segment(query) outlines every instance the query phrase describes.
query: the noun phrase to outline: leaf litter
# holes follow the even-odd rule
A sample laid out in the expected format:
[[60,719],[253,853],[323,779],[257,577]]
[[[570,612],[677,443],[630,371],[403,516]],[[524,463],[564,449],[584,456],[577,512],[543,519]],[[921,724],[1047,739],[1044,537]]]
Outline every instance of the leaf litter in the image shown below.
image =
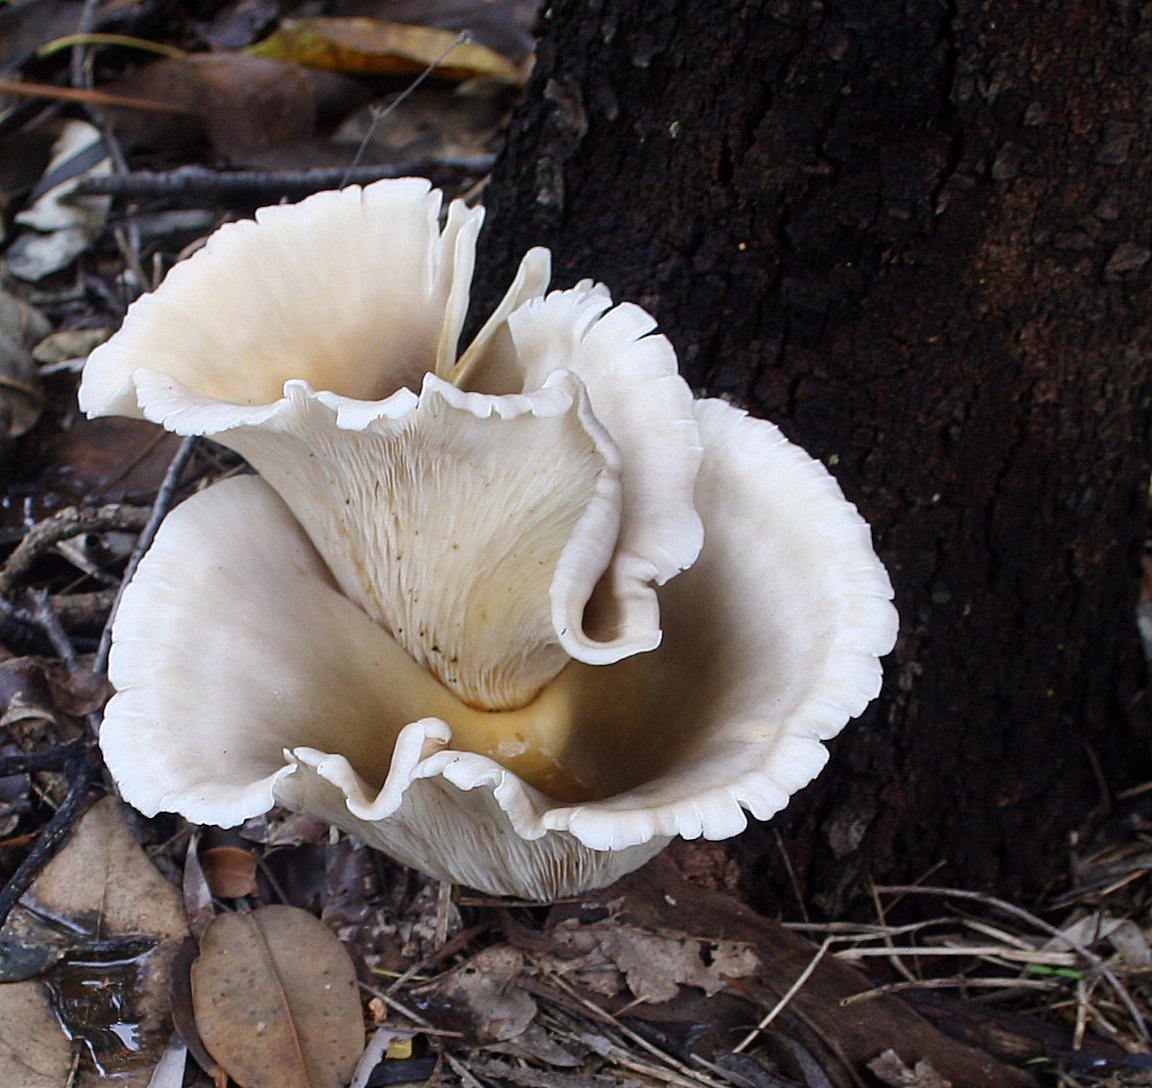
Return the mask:
[[[398,867],[313,821],[278,813],[249,823],[241,840],[193,834],[174,818],[129,822],[113,799],[96,800],[67,837],[72,817],[101,794],[93,773],[78,778],[104,697],[104,629],[124,572],[152,512],[241,467],[233,456],[200,444],[167,476],[180,444],[132,421],[82,421],[74,408],[76,362],[120,322],[125,305],[217,224],[256,205],[341,183],[361,141],[367,177],[418,169],[458,195],[482,185],[526,61],[525,2],[460,0],[319,5],[291,25],[271,0],[232,0],[203,22],[175,13],[163,59],[91,31],[120,31],[118,5],[102,6],[83,35],[32,64],[34,52],[80,27],[87,5],[39,0],[0,15],[0,59],[24,84],[0,97],[0,204],[6,209],[8,266],[0,283],[0,535],[9,550],[0,570],[0,859],[8,901],[0,951],[0,1084],[127,1084],[233,1083],[539,1085],[855,1088],[869,1081],[907,1086],[1060,1084],[1071,1088],[1149,1084],[1151,791],[1120,799],[1117,812],[1077,843],[1067,886],[1036,916],[957,889],[878,891],[875,918],[786,928],[750,913],[733,893],[740,877],[725,854],[686,843],[610,890],[548,908],[470,899]],[[22,249],[33,251],[32,275],[17,279]],[[60,263],[34,256],[66,241]],[[413,77],[435,61],[429,80],[413,88]],[[473,40],[446,51],[466,29]]]

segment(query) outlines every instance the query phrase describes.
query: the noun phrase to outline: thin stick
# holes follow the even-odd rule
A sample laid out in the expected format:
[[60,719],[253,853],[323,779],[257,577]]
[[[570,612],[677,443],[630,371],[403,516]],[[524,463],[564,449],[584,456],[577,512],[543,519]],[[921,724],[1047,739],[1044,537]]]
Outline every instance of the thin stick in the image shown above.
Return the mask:
[[1074,953],[1061,951],[1025,950],[1011,947],[980,945],[929,945],[925,946],[899,946],[843,949],[835,953],[838,959],[850,961],[874,957],[920,956],[929,957],[992,957],[1009,962],[1058,967],[1074,967],[1076,962]]
[[0,891],[0,927],[2,927],[12,909],[32,884],[39,872],[65,840],[84,806],[89,789],[97,775],[99,764],[92,749],[85,749],[80,755],[67,762],[65,772],[71,780],[68,792],[63,802],[44,826],[35,844],[18,868]]
[[748,1048],[755,1040],[775,1019],[787,1006],[811,976],[835,939],[830,937],[824,940],[805,968],[777,1003],[745,1038],[731,1052],[738,1055]]
[[485,1088],[484,1084],[473,1074],[450,1052],[446,1050],[443,1055],[449,1064],[460,1078],[463,1084],[470,1088]]
[[103,532],[111,529],[140,531],[146,524],[146,514],[141,508],[119,505],[109,505],[94,509],[67,508],[31,527],[0,569],[0,598],[10,595],[17,583],[32,567],[39,558],[60,542],[83,534]]
[[184,439],[169,465],[146,524],[142,530],[126,567],[119,592],[101,636],[95,660],[92,667],[96,673],[106,670],[111,643],[113,624],[125,589],[130,583],[143,556],[150,546],[163,519],[169,511],[181,475],[196,448],[197,437],[191,436]]
[[414,160],[402,165],[369,165],[353,169],[315,169],[288,171],[231,170],[223,171],[193,166],[180,167],[167,172],[135,171],[129,174],[89,176],[79,180],[74,191],[81,195],[111,195],[122,199],[185,198],[185,202],[227,198],[238,200],[267,199],[271,196],[298,196],[347,184],[367,184],[381,179],[412,175],[432,174],[446,170],[457,170],[472,174],[489,172],[496,159],[493,155]]
[[363,991],[380,1000],[386,1005],[420,1027],[423,1033],[448,1038],[463,1038],[463,1033],[444,1029],[437,1029],[425,1018],[387,993],[361,982],[360,987]]
[[1103,960],[1085,946],[1069,937],[1059,929],[1026,910],[1002,899],[982,893],[951,888],[916,885],[891,885],[877,887],[878,891],[888,894],[930,894],[984,903],[1010,915],[1020,918],[1054,938],[1062,941],[1092,964],[1113,989],[1130,1016],[1134,1029],[1144,1042],[1152,1042],[1144,1017],[1125,986]]
[[773,825],[772,829],[776,845],[782,859],[792,892],[795,898],[803,919],[805,923],[810,922],[810,916],[800,888],[798,880],[780,831]]
[[34,752],[20,753],[0,757],[0,776],[7,776],[45,770],[55,770],[82,754],[86,743],[82,740],[75,740],[54,747]]
[[[85,73],[89,52],[83,45],[75,45],[72,49],[70,60],[70,83],[75,88],[84,88],[86,84]],[[95,28],[98,0],[83,0],[76,30],[77,35],[82,36],[91,32]]]
[[75,650],[57,615],[49,601],[48,590],[39,588],[27,590],[26,593],[31,602],[31,617],[35,623],[45,634],[56,653],[69,669],[74,669],[77,663]]
[[1075,1022],[1072,1045],[1073,1051],[1079,1051],[1082,1046],[1087,1024],[1088,1007],[1087,990],[1085,980],[1081,978],[1076,980],[1076,1003]]
[[[869,878],[869,893],[880,924],[886,924],[887,918],[879,895],[876,890],[874,881]],[[892,955],[890,962],[896,971],[909,981],[913,981],[916,977],[912,971],[898,956]],[[885,935],[883,939],[884,945],[891,950],[894,946],[891,935]]]
[[712,1082],[629,1028],[601,1007],[587,999],[560,977],[553,974],[550,982],[590,1012],[601,1022],[610,1025],[661,1062],[677,1072],[693,1086],[701,1085],[710,1086]]
[[471,42],[471,37],[467,31],[462,31],[448,47],[435,59],[424,70],[402,93],[385,108],[372,110],[372,121],[360,144],[344,178],[338,187],[343,188],[349,183],[348,178],[359,165],[367,147],[379,124],[401,105],[433,72],[449,54],[459,46]]
[[918,979],[888,984],[853,994],[840,1000],[839,1005],[843,1008],[859,1002],[894,993],[917,989],[966,989],[973,988],[1015,990],[1027,989],[1044,990],[1054,990],[1058,984],[1055,980],[1043,979],[1025,979],[1014,976],[1010,978],[973,978],[955,977],[935,979]]
[[444,947],[448,939],[448,932],[451,919],[453,884],[449,881],[442,881],[438,882],[434,940],[434,947],[438,951]]
[[40,98],[76,102],[97,106],[126,108],[149,112],[176,114],[190,114],[195,112],[187,107],[171,103],[142,99],[93,90],[80,89],[28,81],[0,79],[0,92],[17,97]]

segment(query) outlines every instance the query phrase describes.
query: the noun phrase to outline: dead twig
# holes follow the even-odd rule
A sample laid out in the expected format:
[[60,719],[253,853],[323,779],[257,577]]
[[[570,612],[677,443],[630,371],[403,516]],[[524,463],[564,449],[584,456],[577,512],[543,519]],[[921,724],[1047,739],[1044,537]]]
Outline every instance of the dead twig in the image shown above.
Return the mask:
[[161,523],[171,507],[180,478],[196,447],[198,439],[194,436],[184,438],[169,465],[153,506],[141,531],[134,549],[126,566],[120,589],[102,633],[92,669],[100,673],[106,669],[111,646],[112,628],[123,592],[131,581],[143,556],[151,545]]
[[44,770],[55,770],[81,755],[87,744],[79,739],[61,745],[35,752],[19,753],[0,757],[0,777]]
[[217,200],[265,201],[285,197],[300,197],[323,190],[337,188],[344,184],[367,184],[379,180],[410,175],[427,175],[451,169],[468,174],[481,174],[490,170],[495,160],[491,154],[470,157],[421,160],[397,166],[383,165],[362,166],[353,170],[325,169],[290,171],[216,170],[194,166],[182,167],[166,172],[138,171],[128,174],[84,178],[77,185],[76,192],[83,195],[110,195],[122,199],[181,198],[189,202],[208,203]]
[[1024,979],[1017,977],[987,978],[950,977],[933,979],[916,979],[883,985],[854,994],[839,1001],[842,1008],[864,1001],[891,994],[910,990],[933,989],[956,989],[963,990],[981,988],[1012,990],[1051,990],[1054,986],[1053,981],[1041,979]]
[[747,1036],[741,1040],[733,1050],[734,1054],[740,1054],[750,1046],[756,1039],[777,1017],[787,1006],[811,976],[835,939],[829,936],[821,944],[802,972],[774,1006]]
[[1101,957],[1056,927],[1021,907],[999,898],[982,893],[960,889],[919,885],[891,885],[877,887],[878,892],[889,894],[901,894],[936,895],[949,898],[979,902],[1019,919],[1062,942],[1085,959],[1110,986],[1129,1015],[1133,1029],[1144,1043],[1152,1042],[1145,1018],[1127,988]]
[[148,511],[143,508],[112,504],[93,509],[67,508],[31,527],[0,569],[0,597],[10,598],[17,584],[26,576],[37,561],[61,541],[89,533],[98,533],[112,530],[139,531],[147,524]]
[[0,927],[2,927],[12,909],[31,885],[43,867],[61,846],[84,809],[88,792],[99,772],[101,764],[94,748],[84,747],[65,760],[64,772],[70,782],[68,792],[63,802],[45,825],[31,850],[12,876],[0,891]]
[[56,613],[52,607],[48,593],[45,589],[29,589],[27,595],[31,602],[31,617],[49,640],[58,657],[71,669],[75,668],[77,663],[75,650]]
[[[557,975],[552,975],[548,982],[560,990],[602,1024],[610,1025],[630,1041],[649,1053],[660,1063],[667,1068],[667,1072],[661,1070],[660,1077],[668,1083],[673,1083],[691,1088],[713,1088],[715,1082],[709,1079],[630,1029],[609,1012],[586,998]],[[631,1068],[625,1059],[631,1057],[621,1048],[609,1043],[618,1054],[611,1055],[612,1059],[619,1062],[626,1068]],[[653,1076],[652,1071],[645,1062],[644,1070]],[[585,1045],[591,1045],[584,1039]]]
[[192,114],[196,112],[190,108],[171,103],[136,98],[93,90],[80,89],[20,80],[0,79],[0,92],[15,97],[40,98],[76,102],[92,106],[114,107],[173,114]]
[[71,594],[59,594],[52,598],[51,605],[65,631],[70,628],[103,626],[119,592],[114,587],[85,593]]

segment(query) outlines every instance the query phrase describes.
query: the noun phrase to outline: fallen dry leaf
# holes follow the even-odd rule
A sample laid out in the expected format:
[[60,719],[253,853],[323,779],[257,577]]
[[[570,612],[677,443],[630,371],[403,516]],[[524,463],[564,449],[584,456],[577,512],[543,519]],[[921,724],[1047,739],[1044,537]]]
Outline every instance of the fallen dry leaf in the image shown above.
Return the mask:
[[0,985],[0,1084],[23,1088],[58,1088],[67,1082],[72,1059],[71,1044],[60,1028],[51,1007],[46,988],[40,982],[28,981]]
[[88,421],[81,416],[68,429],[50,437],[42,448],[36,482],[38,486],[62,496],[62,502],[117,502],[139,500],[151,501],[180,442],[178,437],[166,434],[157,435],[155,426],[141,420],[107,418]]
[[204,850],[199,859],[204,875],[213,896],[226,899],[254,896],[258,894],[256,879],[256,860],[251,852],[237,847],[221,846]]
[[241,1088],[342,1088],[351,1077],[364,1046],[364,1031],[354,967],[343,945],[321,922],[299,908],[275,905],[244,914],[221,914],[208,928],[201,943],[201,955],[192,968],[193,1003],[199,1034],[210,1054]]
[[524,967],[524,955],[509,945],[499,945],[482,951],[429,985],[413,991],[418,1004],[438,1025],[463,1032],[481,1045],[512,1039],[521,1034],[534,1019],[537,1009],[535,1000],[518,986]]
[[267,38],[246,49],[248,55],[292,62],[308,67],[361,75],[380,75],[406,79],[417,77],[434,65],[434,75],[441,80],[459,82],[477,78],[495,78],[515,82],[520,81],[517,69],[501,55],[484,46],[465,42],[453,46],[460,36],[452,31],[360,17],[332,18],[319,17],[299,20],[286,20]]
[[121,110],[109,110],[117,135],[127,144],[166,148],[200,141],[206,135],[216,152],[231,163],[243,163],[273,147],[307,139],[313,134],[316,114],[311,82],[298,65],[241,53],[213,53],[161,59],[139,69],[126,79],[107,86],[121,94],[181,104],[194,112],[194,116],[178,117]]
[[[588,971],[588,979],[611,985],[613,980],[601,970],[606,960],[622,973],[627,987],[636,998],[651,1003],[670,1001],[676,997],[682,985],[696,987],[711,996],[723,989],[729,979],[748,977],[759,969],[760,961],[751,947],[741,942],[705,939],[674,931],[651,932],[635,927],[610,921],[589,925],[560,924],[552,933],[558,947],[577,953],[579,959],[563,958],[552,965],[561,973]],[[589,987],[605,994],[604,985]]]
[[9,274],[27,281],[37,281],[69,265],[102,234],[112,200],[103,196],[77,196],[74,191],[83,177],[110,175],[112,166],[99,130],[87,122],[72,120],[64,123],[53,149],[53,157],[32,196],[32,202],[17,214],[15,222],[30,229],[21,232],[6,252],[6,267]]
[[51,330],[47,321],[39,311],[16,296],[0,290],[0,426],[12,438],[30,431],[39,418],[43,400],[40,392],[38,372],[31,347]]
[[31,353],[34,361],[42,367],[58,367],[62,364],[72,362],[78,367],[90,352],[110,337],[112,330],[106,327],[98,328],[79,328],[67,329],[46,335],[35,344]]
[[[423,86],[402,101],[403,91],[372,103],[346,117],[334,134],[336,143],[359,146],[364,141],[367,160],[399,164],[420,161],[466,159],[490,153],[498,147],[508,112],[507,87],[487,81],[482,84],[470,84],[469,89]],[[381,122],[381,111],[389,109],[399,103]]]
[[23,908],[11,911],[0,934],[0,983],[12,983],[40,977],[65,956],[71,944],[71,935]]
[[894,1050],[889,1049],[881,1053],[878,1057],[867,1063],[867,1067],[882,1083],[890,1088],[952,1088],[952,1083],[941,1077],[928,1061],[922,1060],[917,1062],[914,1067],[908,1066]]
[[185,856],[184,868],[182,880],[182,897],[190,931],[193,937],[199,941],[217,914],[212,901],[212,893],[200,862],[198,847],[200,832],[194,832],[191,838]]
[[85,671],[77,676],[70,675],[57,661],[37,656],[25,656],[6,660],[0,664],[0,712],[18,708],[37,711],[44,719],[53,720],[57,714],[82,715],[100,708],[107,699],[108,690],[103,677]]
[[[74,937],[71,949],[44,978],[57,1015],[73,1038],[85,1045],[88,1057],[77,1083],[82,1088],[103,1084],[112,1076],[122,1088],[145,1088],[170,1036],[168,993],[172,958],[187,933],[179,894],[152,865],[127,826],[119,800],[109,797],[93,806],[77,826],[66,846],[45,868],[22,901],[43,917],[59,920]],[[0,1084],[24,1084],[20,1079],[0,1078]]]

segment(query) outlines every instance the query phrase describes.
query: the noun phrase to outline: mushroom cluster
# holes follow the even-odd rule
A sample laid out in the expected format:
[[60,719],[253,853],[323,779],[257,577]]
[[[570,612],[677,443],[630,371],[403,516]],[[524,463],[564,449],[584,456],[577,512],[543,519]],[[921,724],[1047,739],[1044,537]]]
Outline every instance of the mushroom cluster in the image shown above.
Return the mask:
[[211,485],[170,513],[122,599],[115,623],[102,751],[125,799],[147,814],[173,810],[196,822],[231,826],[278,805],[319,815],[408,865],[489,893],[548,899],[608,884],[653,856],[674,836],[723,838],[775,813],[824,766],[827,742],[876,695],[897,627],[890,583],[872,549],[868,527],[825,470],[774,428],[719,400],[694,400],[651,317],[590,281],[548,294],[549,252],[530,250],[504,299],[468,347],[458,355],[482,211],[453,202],[441,223],[441,195],[419,178],[328,192],[227,225],[131,309],[119,333],[90,355],[79,397],[87,414],[142,416],[177,434],[207,436],[243,455],[258,474]]

